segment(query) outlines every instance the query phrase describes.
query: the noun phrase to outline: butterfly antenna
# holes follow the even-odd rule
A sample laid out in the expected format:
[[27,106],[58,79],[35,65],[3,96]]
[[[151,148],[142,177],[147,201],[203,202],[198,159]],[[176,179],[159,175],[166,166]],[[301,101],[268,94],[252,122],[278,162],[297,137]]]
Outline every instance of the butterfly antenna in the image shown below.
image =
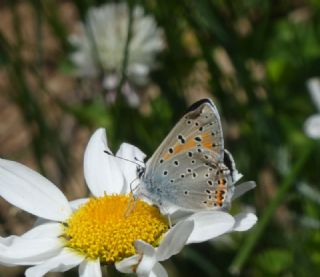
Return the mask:
[[[104,149],[104,153],[105,153],[116,158],[127,161],[128,162],[132,163],[138,166],[139,167],[140,167],[142,166],[138,163],[139,162],[142,162],[143,164],[143,161],[141,161],[135,157],[134,156],[135,161],[124,158],[123,157],[115,156],[112,152],[105,150]],[[136,161],[137,161],[138,161],[137,163]]]

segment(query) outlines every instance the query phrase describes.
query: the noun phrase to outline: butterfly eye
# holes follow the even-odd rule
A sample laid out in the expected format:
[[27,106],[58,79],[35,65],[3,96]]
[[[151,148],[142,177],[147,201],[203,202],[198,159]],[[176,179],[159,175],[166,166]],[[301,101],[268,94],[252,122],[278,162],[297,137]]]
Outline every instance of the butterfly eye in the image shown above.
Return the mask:
[[199,136],[198,136],[194,138],[195,141],[200,142],[202,141],[202,138]]
[[199,129],[200,133],[201,132],[203,131],[203,127],[201,126]]
[[184,191],[184,194],[187,195],[188,193],[188,191]]
[[170,147],[168,151],[169,151],[169,152],[171,155],[174,151],[172,147]]
[[180,177],[183,178],[185,177],[185,174],[181,174]]
[[188,152],[188,156],[191,157],[193,156],[193,153],[192,152]]
[[189,167],[187,170],[188,173],[191,173],[192,171]]
[[213,182],[210,180],[207,181],[207,182],[209,186],[213,186]]
[[169,172],[165,170],[163,173],[163,175],[167,175],[168,173]]
[[193,122],[191,120],[187,120],[187,124],[189,125]]
[[197,176],[197,174],[195,172],[192,174],[193,178],[196,178]]
[[176,159],[174,162],[174,165],[178,166],[179,164],[179,163]]

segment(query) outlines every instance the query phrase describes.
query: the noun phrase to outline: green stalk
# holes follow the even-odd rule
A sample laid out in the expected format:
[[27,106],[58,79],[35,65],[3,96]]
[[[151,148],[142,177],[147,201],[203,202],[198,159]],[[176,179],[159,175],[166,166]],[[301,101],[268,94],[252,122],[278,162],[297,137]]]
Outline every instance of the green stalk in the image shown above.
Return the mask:
[[303,167],[303,166],[308,159],[311,152],[314,144],[310,143],[305,149],[305,150],[299,157],[299,158],[294,165],[291,171],[283,181],[275,197],[271,201],[269,205],[265,211],[262,215],[257,224],[250,234],[246,239],[243,245],[240,249],[237,255],[233,261],[229,269],[231,273],[236,275],[240,273],[244,265],[247,261],[251,254],[256,244],[261,237],[263,233],[266,228],[279,205],[281,204],[290,188],[291,188]]
[[124,56],[123,60],[122,65],[121,79],[119,83],[118,90],[119,95],[124,84],[127,76],[126,77],[126,72],[129,59],[129,48],[132,35],[133,15],[134,4],[133,1],[128,1],[129,16],[128,23],[128,29],[125,47],[124,50]]

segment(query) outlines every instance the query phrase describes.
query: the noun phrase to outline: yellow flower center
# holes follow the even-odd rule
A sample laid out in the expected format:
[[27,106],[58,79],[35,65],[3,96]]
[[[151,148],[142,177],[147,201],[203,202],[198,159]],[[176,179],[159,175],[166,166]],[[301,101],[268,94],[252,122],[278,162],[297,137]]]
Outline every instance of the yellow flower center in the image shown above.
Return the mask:
[[162,236],[168,230],[168,223],[165,217],[163,217],[157,208],[146,203],[140,200],[136,200],[135,207],[130,213],[126,214],[130,200],[130,196],[126,195],[107,195],[97,198],[92,198],[85,204],[75,211],[64,226],[64,234],[62,237],[66,246],[93,260],[100,258],[100,263],[113,263],[135,254],[134,241],[138,240],[142,240],[150,244],[155,247],[158,246]]

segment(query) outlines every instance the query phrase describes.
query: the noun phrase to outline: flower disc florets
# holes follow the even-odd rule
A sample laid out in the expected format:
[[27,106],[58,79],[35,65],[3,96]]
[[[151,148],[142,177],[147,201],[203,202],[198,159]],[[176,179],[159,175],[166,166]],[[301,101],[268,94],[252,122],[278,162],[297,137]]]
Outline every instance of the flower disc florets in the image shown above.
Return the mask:
[[92,198],[77,210],[73,214],[64,226],[64,234],[63,236],[66,246],[93,260],[99,258],[101,263],[113,263],[135,254],[134,241],[141,240],[147,242],[155,247],[159,245],[159,241],[168,228],[167,220],[161,214],[157,208],[137,199],[133,210],[126,214],[130,200],[130,196],[126,195],[106,195],[98,198]]

